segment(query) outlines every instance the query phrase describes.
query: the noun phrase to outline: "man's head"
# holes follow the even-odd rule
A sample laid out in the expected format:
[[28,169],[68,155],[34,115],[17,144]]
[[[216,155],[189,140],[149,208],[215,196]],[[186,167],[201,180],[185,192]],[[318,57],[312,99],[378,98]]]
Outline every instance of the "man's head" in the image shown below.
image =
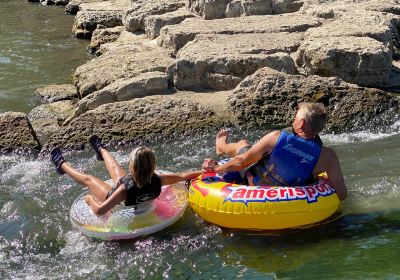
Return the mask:
[[299,103],[298,108],[293,125],[296,132],[302,131],[307,134],[314,136],[321,132],[324,128],[327,120],[327,112],[323,104],[317,103],[310,103],[304,102],[306,103]]

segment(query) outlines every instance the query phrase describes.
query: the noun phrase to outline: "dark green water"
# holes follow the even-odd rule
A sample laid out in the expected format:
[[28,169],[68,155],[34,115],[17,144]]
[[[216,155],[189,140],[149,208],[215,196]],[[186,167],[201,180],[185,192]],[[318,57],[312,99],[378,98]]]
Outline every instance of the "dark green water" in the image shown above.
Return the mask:
[[[104,242],[87,238],[72,227],[68,217],[71,204],[83,190],[70,179],[56,174],[54,168],[47,159],[37,159],[27,156],[0,156],[0,279],[277,279],[400,279],[400,122],[388,128],[385,135],[363,131],[359,133],[321,136],[324,142],[336,150],[341,161],[349,193],[335,219],[329,223],[309,228],[273,233],[255,233],[228,231],[206,223],[188,209],[183,218],[169,228],[150,236],[123,242]],[[7,67],[8,76],[20,77],[20,91],[16,90],[16,83],[1,81],[2,92],[0,106],[1,110],[28,111],[33,105],[30,97],[37,84],[43,85],[67,81],[75,66],[81,64],[86,58],[85,54],[74,60],[57,61],[50,63],[46,55],[40,60],[24,46],[24,36],[20,37],[21,42],[17,43],[5,35],[4,27],[11,12],[22,13],[31,18],[29,25],[21,19],[14,22],[7,30],[15,30],[15,34],[20,34],[38,18],[56,21],[53,35],[33,29],[27,38],[35,38],[38,43],[41,36],[59,38],[58,45],[67,48],[69,54],[84,52],[86,42],[75,41],[69,34],[73,18],[64,15],[60,7],[39,7],[20,2],[0,2],[1,41],[0,58],[4,60],[4,42],[8,40],[8,46],[20,46],[25,50],[19,55],[20,66],[13,60],[8,64],[0,64],[1,71]],[[206,135],[194,135],[187,139],[153,144],[160,169],[178,171],[197,168],[204,157],[213,155],[214,130]],[[108,180],[103,164],[96,161],[93,152],[74,152],[66,155],[67,159],[81,170]],[[232,140],[237,140],[244,136],[253,141],[259,138],[265,131],[246,131],[241,134],[236,130],[232,130]],[[36,65],[37,72],[48,74],[19,76],[21,69],[32,69],[32,60],[39,61]],[[126,156],[132,147],[112,151],[120,162],[126,164]],[[53,50],[54,58],[60,55],[59,51]],[[17,48],[12,52],[21,53]],[[65,26],[59,23],[65,20]]]
[[77,67],[90,57],[86,52],[87,41],[78,40],[71,35],[73,17],[65,15],[63,8],[59,7],[40,6],[36,4],[30,4],[23,1],[7,0],[0,0],[0,112],[11,110],[28,113],[34,106],[40,104],[34,94],[35,89],[50,84],[72,83],[72,74]]

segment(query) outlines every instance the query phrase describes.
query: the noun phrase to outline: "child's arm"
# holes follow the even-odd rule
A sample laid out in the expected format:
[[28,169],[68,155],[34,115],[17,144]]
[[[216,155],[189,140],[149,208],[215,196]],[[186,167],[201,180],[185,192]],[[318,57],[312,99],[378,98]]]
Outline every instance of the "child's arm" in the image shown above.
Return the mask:
[[201,170],[197,170],[199,171],[186,172],[182,173],[162,174],[160,174],[158,175],[161,181],[161,184],[164,185],[168,185],[176,183],[181,181],[185,181],[196,177],[204,173],[203,172],[202,170]]
[[124,186],[121,186],[117,188],[117,189],[108,199],[102,202],[97,201],[92,195],[89,195],[85,196],[85,201],[96,215],[104,215],[114,207],[122,202],[126,199],[126,191]]

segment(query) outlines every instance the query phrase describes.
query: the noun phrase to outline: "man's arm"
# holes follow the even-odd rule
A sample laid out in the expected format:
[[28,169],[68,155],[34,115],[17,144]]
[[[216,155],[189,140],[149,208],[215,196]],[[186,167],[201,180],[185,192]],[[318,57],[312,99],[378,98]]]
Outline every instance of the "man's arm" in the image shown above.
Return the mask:
[[214,171],[218,173],[225,173],[231,171],[239,171],[255,163],[262,158],[265,153],[270,153],[274,147],[278,138],[280,134],[280,131],[274,131],[264,136],[261,140],[251,147],[248,151],[243,154],[235,156],[235,157],[225,164],[216,167]]
[[332,149],[324,147],[321,151],[320,159],[318,161],[314,169],[313,174],[316,175],[320,174],[322,172],[326,171],[329,180],[332,184],[332,186],[335,190],[340,200],[344,200],[347,196],[347,189],[344,180],[340,165],[338,158],[336,154]]

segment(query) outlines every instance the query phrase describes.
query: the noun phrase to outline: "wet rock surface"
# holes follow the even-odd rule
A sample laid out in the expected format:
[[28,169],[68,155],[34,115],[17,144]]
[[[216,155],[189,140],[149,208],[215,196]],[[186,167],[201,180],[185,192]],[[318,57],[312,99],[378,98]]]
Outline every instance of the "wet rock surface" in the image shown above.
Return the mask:
[[298,102],[321,102],[327,107],[329,114],[328,129],[335,131],[350,131],[391,124],[395,122],[400,111],[398,98],[394,97],[386,92],[377,89],[360,87],[356,85],[347,83],[337,78],[326,78],[314,76],[288,75],[269,68],[263,68],[241,82],[231,95],[228,101],[239,122],[250,126],[257,124],[261,126],[277,127],[290,125],[294,116]]
[[63,122],[73,114],[76,102],[76,100],[66,100],[62,101],[58,101],[50,104],[43,104],[33,109],[28,115],[28,117],[39,141],[42,146],[47,142],[51,135],[58,132],[61,128]]
[[[186,97],[186,96],[170,98],[165,96],[153,96],[151,97],[141,98],[129,101],[107,104],[87,112],[76,118],[67,126],[61,129],[57,134],[52,136],[43,149],[42,154],[48,151],[55,146],[60,145],[67,149],[80,149],[87,145],[87,140],[90,135],[94,133],[102,137],[105,142],[113,145],[123,143],[153,141],[170,138],[179,135],[193,133],[197,131],[204,131],[212,127],[219,126],[227,122],[228,118],[222,116],[226,111],[220,109],[225,106],[219,106],[219,111],[214,111],[211,106],[205,106],[195,100]],[[205,98],[202,94],[198,99]]]
[[0,153],[7,153],[11,152],[20,151],[25,152],[34,151],[38,152],[40,150],[41,146],[36,136],[35,132],[32,128],[31,124],[26,114],[17,112],[8,112],[0,114]]
[[51,85],[41,88],[36,89],[35,94],[41,99],[42,103],[50,103],[63,100],[68,100],[79,97],[75,87],[71,84],[63,84],[61,85]]

